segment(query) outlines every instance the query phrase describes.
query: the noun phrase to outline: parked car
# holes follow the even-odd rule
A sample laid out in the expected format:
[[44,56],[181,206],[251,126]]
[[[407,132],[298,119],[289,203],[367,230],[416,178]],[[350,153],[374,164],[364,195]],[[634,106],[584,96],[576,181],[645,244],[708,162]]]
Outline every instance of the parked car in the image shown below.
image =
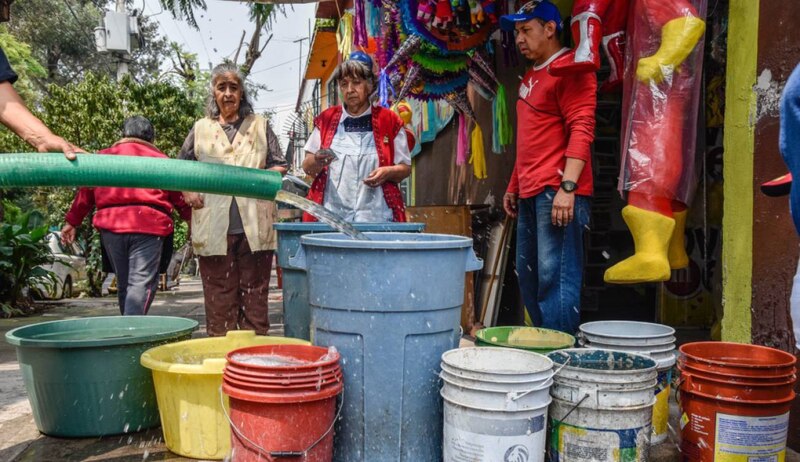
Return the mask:
[[86,280],[86,261],[82,247],[77,242],[67,245],[61,244],[61,232],[50,232],[46,238],[49,247],[54,257],[54,263],[41,267],[54,273],[58,281],[51,287],[40,285],[36,287],[36,292],[40,297],[53,299],[70,298],[74,296],[77,283]]

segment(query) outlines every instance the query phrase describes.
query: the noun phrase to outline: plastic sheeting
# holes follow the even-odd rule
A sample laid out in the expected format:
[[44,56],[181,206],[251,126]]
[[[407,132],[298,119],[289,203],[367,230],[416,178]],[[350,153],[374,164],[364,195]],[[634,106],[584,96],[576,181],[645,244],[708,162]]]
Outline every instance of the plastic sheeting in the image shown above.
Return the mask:
[[702,81],[703,37],[707,0],[633,0],[629,16],[623,103],[623,144],[619,190],[638,193],[653,198],[689,203],[696,183],[695,161],[699,96]]

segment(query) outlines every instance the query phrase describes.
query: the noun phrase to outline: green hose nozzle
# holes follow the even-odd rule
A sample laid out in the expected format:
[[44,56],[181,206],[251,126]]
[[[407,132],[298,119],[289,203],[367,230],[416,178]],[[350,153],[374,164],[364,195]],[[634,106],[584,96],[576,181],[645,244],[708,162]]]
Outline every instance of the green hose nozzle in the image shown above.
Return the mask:
[[279,172],[193,161],[147,157],[116,155],[78,154],[76,160],[70,161],[61,153],[20,153],[16,154],[0,154],[0,188],[51,187],[117,187],[148,188],[175,191],[187,191],[270,200],[274,200],[283,183]]

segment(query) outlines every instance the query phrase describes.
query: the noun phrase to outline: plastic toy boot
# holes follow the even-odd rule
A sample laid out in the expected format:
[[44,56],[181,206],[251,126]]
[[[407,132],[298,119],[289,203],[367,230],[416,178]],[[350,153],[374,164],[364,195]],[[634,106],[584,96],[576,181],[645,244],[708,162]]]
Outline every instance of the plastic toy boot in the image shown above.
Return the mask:
[[670,242],[668,252],[668,258],[671,269],[675,270],[685,268],[689,266],[689,258],[685,249],[685,228],[688,210],[684,210],[679,212],[674,212],[675,227]]
[[628,205],[622,209],[622,215],[634,239],[635,251],[634,255],[618,263],[606,271],[604,277],[605,282],[620,284],[629,284],[645,282],[661,282],[669,280],[671,273],[667,253],[669,242],[675,227],[675,220],[664,215]]

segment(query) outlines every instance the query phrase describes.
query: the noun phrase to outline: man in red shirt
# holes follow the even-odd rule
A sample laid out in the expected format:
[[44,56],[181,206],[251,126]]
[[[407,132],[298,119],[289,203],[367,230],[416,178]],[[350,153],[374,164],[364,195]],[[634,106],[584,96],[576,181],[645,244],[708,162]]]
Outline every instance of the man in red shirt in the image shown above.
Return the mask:
[[590,146],[594,136],[597,82],[594,73],[588,73],[558,77],[551,75],[548,70],[550,64],[569,50],[561,45],[559,38],[563,25],[558,8],[548,0],[527,2],[516,14],[501,17],[501,28],[516,32],[516,43],[521,53],[533,62],[533,66],[522,79],[517,106],[517,156],[514,169],[504,199],[504,208],[509,215],[518,219],[516,264],[523,300],[533,322],[537,326],[573,333],[577,330],[580,320],[580,296],[583,268],[583,229],[588,228],[590,217],[590,198],[593,189]]
[[[177,208],[182,218],[188,221],[191,217],[191,208],[185,204],[181,193],[156,189],[105,187],[80,188],[65,218],[66,223],[62,229],[62,239],[66,244],[75,241],[76,230],[88,213],[96,206],[93,224],[100,232],[102,244],[108,256],[117,278],[120,312],[124,315],[145,315],[152,302],[157,288],[159,264],[165,237],[173,233],[174,227],[172,216],[173,208]],[[168,157],[153,145],[154,129],[149,120],[141,116],[134,116],[125,120],[123,127],[123,139],[98,154],[150,157]]]

